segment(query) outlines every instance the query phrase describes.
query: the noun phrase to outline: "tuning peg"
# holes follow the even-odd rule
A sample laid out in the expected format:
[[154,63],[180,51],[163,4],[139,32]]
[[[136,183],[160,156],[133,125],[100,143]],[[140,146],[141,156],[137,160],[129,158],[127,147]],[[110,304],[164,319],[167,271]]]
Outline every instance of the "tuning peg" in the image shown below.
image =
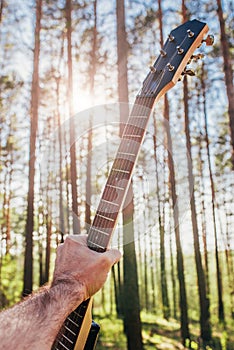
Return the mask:
[[191,60],[194,60],[195,62],[199,60],[200,59],[204,58],[205,56],[205,55],[201,53],[197,53],[199,54],[193,55],[191,56]]
[[170,42],[174,41],[175,37],[171,34],[170,35],[169,33],[168,38]]
[[214,43],[214,35],[209,35],[203,40],[201,41],[204,42],[205,42],[207,46],[212,46]]
[[192,30],[190,29],[187,30],[188,36],[190,38],[192,38],[194,36],[194,32],[190,31]]
[[184,50],[184,49],[179,46],[176,47],[178,54],[182,55],[180,54],[183,54]]
[[186,69],[182,72],[182,76],[183,75],[195,76],[196,75],[193,69]]
[[156,72],[156,68],[153,66],[148,67],[150,68],[151,73],[155,73]]
[[170,63],[167,63],[168,70],[171,72],[176,68]]
[[165,50],[161,49],[160,48],[160,52],[163,58],[164,57],[168,54],[167,53]]

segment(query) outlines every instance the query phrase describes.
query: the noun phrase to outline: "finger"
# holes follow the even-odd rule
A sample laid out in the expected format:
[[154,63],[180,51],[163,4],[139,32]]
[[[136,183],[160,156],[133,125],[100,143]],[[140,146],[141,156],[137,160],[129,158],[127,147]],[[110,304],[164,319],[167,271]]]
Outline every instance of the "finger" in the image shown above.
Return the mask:
[[82,245],[87,246],[87,235],[83,235],[80,234],[76,235],[71,235],[67,236],[67,238],[66,239],[74,241]]

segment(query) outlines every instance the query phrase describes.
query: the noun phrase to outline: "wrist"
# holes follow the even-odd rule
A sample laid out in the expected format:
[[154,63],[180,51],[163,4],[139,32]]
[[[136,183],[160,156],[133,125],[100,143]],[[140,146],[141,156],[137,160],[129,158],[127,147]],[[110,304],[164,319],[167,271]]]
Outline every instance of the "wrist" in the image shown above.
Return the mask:
[[68,314],[72,311],[81,303],[85,300],[87,299],[87,298],[84,285],[76,280],[74,280],[70,278],[59,278],[52,282],[52,283],[50,287],[50,293],[56,303],[57,301],[60,306],[61,304],[61,308],[63,308],[67,309]]

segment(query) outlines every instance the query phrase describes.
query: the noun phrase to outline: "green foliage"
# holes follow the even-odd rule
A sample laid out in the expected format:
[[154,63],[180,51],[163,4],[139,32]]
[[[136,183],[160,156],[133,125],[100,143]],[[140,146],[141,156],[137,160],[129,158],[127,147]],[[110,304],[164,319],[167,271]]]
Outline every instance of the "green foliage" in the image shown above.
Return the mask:
[[20,300],[21,296],[23,282],[23,273],[22,268],[23,264],[23,260],[22,256],[13,256],[8,254],[2,257],[1,264],[1,270],[0,291],[1,295],[6,297],[3,303],[1,303],[0,307],[3,307],[11,305]]
[[[185,349],[180,341],[180,326],[179,322],[172,319],[168,321],[153,314],[141,312],[141,316],[143,332],[143,336],[144,350],[158,349],[167,350],[186,349],[203,350],[233,350],[234,335],[232,333],[230,328],[224,331],[217,328],[214,329],[214,336],[212,342],[209,344],[201,344],[201,341],[199,337],[199,326],[197,322],[191,323],[190,327],[191,331],[191,340],[187,339]],[[99,350],[109,349],[126,350],[126,339],[123,330],[123,321],[113,316],[105,317],[96,315],[95,320],[101,327],[101,329],[96,349]]]

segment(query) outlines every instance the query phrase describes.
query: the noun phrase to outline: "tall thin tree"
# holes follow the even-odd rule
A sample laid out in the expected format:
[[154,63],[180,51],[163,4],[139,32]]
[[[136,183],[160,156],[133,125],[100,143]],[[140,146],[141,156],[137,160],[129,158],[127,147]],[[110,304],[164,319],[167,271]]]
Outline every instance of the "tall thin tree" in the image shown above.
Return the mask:
[[31,91],[31,97],[30,120],[31,121],[30,128],[30,139],[29,162],[29,181],[28,186],[27,207],[26,232],[25,242],[26,246],[25,249],[24,272],[24,276],[23,295],[27,295],[32,291],[33,281],[33,238],[34,216],[34,187],[36,151],[36,139],[38,124],[39,93],[39,66],[40,44],[41,16],[42,18],[42,0],[36,0],[36,22],[34,36],[34,46],[33,69],[33,73]]
[[206,93],[205,72],[204,63],[202,66],[201,82],[203,99],[204,128],[205,130],[205,138],[206,148],[208,163],[209,174],[211,190],[212,210],[213,228],[214,232],[215,248],[216,274],[217,283],[218,299],[218,307],[219,321],[223,323],[225,318],[224,313],[223,292],[222,289],[222,275],[220,265],[220,260],[218,246],[218,240],[216,210],[216,196],[214,180],[212,168],[211,164],[211,160],[210,143],[208,131],[208,122],[206,98]]
[[[180,290],[179,291],[180,318],[181,324],[181,334],[183,342],[185,345],[186,339],[190,339],[190,336],[188,322],[188,318],[187,299],[185,282],[184,267],[183,255],[181,243],[179,223],[179,212],[177,196],[176,187],[175,169],[174,164],[172,144],[172,140],[170,126],[170,119],[169,102],[166,94],[164,97],[164,127],[166,135],[168,156],[169,174],[170,192],[172,201],[175,237],[177,253],[177,266],[179,285]],[[160,37],[160,42],[163,46],[163,34],[162,13],[161,0],[158,1],[159,9]]]
[[[134,211],[132,186],[130,185],[126,200],[123,207],[123,212],[124,260],[124,282],[123,297],[127,299],[124,303],[124,324],[127,337],[128,349],[131,350],[143,350],[141,327],[140,313],[139,294],[137,276],[137,268],[135,248],[134,238],[133,217],[133,211]],[[119,101],[128,104],[128,88],[127,65],[127,54],[128,50],[127,37],[125,27],[125,7],[124,0],[117,0],[116,3],[117,31],[118,79],[118,93]],[[126,118],[128,114],[128,109],[125,105],[124,108],[120,108],[120,113],[121,123],[120,134],[122,134],[123,126],[126,121]]]
[[220,26],[221,40],[221,44],[223,56],[223,61],[224,65],[223,66],[225,78],[226,90],[228,101],[228,110],[230,130],[232,150],[232,154],[231,158],[232,162],[232,168],[234,171],[234,90],[233,75],[233,71],[231,59],[230,54],[230,50],[228,42],[225,24],[221,0],[217,0],[217,10]]
[[73,227],[73,231],[75,234],[80,232],[80,222],[78,216],[78,202],[77,179],[77,172],[76,149],[75,130],[74,119],[73,96],[73,69],[72,46],[72,0],[66,0],[66,25],[67,33],[66,31],[67,45],[67,55],[68,77],[68,88],[67,92],[68,100],[69,111],[70,123],[70,174],[71,178],[72,198],[72,207]]
[[[188,85],[187,76],[185,76],[183,82],[183,95],[185,126],[186,143],[188,162],[188,176],[189,188],[190,202],[192,225],[193,236],[194,244],[194,249],[198,286],[199,295],[200,311],[200,327],[201,337],[204,342],[209,342],[211,339],[211,327],[210,323],[209,300],[207,294],[205,274],[203,269],[201,255],[199,237],[196,206],[195,200],[194,185],[194,178],[192,166],[192,161],[191,140],[189,120],[189,106]],[[182,0],[182,17],[184,22],[188,20],[187,11],[185,4],[185,0]]]

